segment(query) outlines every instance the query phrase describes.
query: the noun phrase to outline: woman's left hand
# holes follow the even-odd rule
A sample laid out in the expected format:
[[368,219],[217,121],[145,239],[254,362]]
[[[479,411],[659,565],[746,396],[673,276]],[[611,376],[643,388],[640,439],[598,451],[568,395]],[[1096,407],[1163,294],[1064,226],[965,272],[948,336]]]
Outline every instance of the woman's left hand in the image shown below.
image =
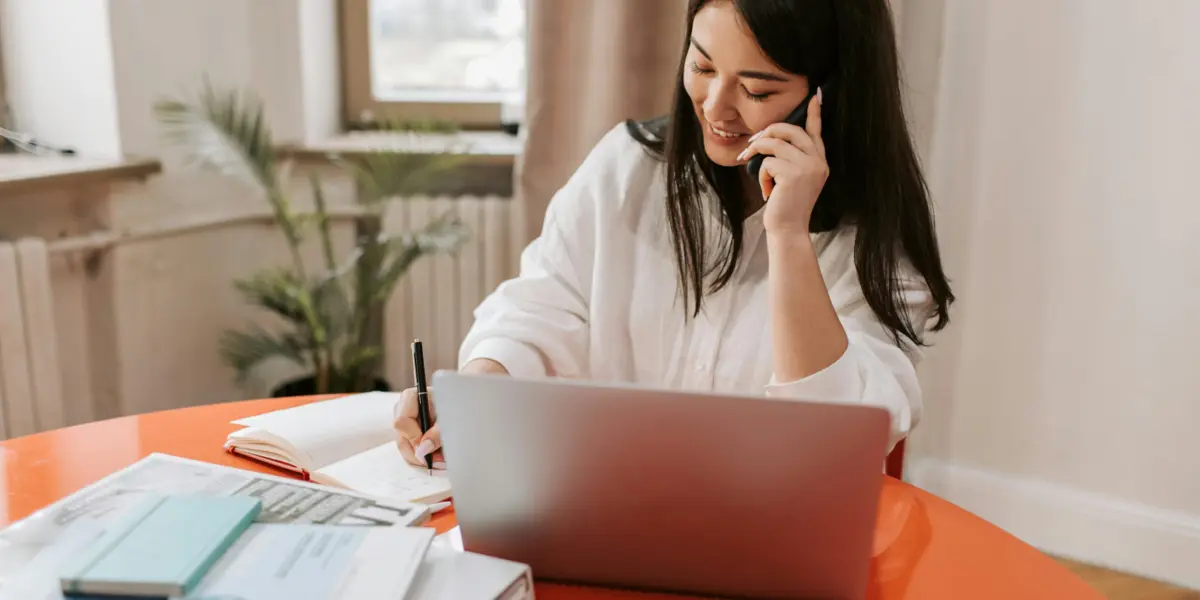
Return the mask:
[[752,137],[750,143],[738,158],[743,162],[758,153],[765,156],[759,175],[759,183],[767,203],[764,215],[764,226],[768,232],[796,231],[808,235],[811,213],[829,174],[824,143],[821,136],[820,91],[815,101],[809,103],[806,128],[783,122],[772,124]]

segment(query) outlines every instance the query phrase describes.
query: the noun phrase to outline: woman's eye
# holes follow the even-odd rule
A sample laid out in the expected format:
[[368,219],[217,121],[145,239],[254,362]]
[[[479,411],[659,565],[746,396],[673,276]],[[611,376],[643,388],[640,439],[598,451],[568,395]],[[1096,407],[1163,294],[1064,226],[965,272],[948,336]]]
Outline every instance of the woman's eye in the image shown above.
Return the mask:
[[708,68],[701,67],[698,63],[693,61],[691,64],[691,69],[694,73],[701,74],[708,74],[712,73],[712,69]]
[[772,95],[772,93],[756,93],[752,92],[748,89],[743,86],[743,90],[747,97],[752,100],[758,102],[763,101]]

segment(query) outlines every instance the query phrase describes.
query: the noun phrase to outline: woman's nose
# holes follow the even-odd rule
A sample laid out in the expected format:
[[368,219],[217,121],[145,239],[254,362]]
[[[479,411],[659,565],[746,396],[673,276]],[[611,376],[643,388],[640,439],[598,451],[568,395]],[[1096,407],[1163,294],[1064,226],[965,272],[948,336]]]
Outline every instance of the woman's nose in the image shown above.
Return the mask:
[[708,88],[706,97],[703,106],[705,119],[711,122],[722,122],[736,120],[737,113],[730,96],[731,91],[730,86],[722,84],[720,80],[714,78]]

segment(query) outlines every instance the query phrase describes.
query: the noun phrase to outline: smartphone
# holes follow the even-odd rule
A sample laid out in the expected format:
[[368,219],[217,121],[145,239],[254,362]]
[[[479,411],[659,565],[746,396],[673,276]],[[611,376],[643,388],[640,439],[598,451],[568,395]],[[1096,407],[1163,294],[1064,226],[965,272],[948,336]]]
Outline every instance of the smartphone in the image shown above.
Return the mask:
[[[816,96],[817,91],[820,87],[814,87],[796,109],[795,109],[785,118],[784,122],[802,127],[803,128],[806,124],[809,104]],[[747,162],[746,167],[749,174],[757,181],[760,169],[764,160],[768,156],[760,154],[756,154]]]

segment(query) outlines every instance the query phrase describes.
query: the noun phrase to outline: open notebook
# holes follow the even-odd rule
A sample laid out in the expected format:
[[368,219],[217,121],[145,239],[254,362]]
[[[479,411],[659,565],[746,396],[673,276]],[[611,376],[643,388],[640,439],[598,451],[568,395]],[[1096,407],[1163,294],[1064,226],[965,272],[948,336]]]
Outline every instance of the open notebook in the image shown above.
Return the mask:
[[401,501],[432,503],[450,497],[450,482],[445,472],[435,470],[432,476],[426,468],[408,465],[395,445],[395,432],[392,427],[394,406],[400,394],[372,392],[337,398],[233,421],[244,428],[229,435],[224,446],[227,451],[294,472],[313,482],[350,489],[362,493]]

